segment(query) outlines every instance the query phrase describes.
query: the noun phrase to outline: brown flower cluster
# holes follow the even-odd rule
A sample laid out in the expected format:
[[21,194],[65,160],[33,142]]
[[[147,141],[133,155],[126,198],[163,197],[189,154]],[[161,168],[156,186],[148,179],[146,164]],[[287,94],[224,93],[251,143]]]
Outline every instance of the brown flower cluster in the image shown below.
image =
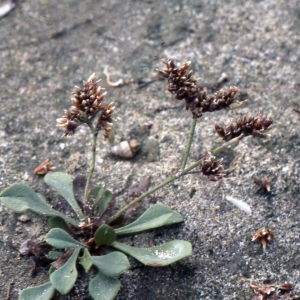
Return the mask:
[[210,181],[216,181],[222,178],[226,175],[226,170],[225,170],[223,165],[222,164],[223,159],[217,160],[215,156],[214,156],[209,152],[207,152],[202,161],[202,170],[201,170],[204,175],[208,176]]
[[247,100],[240,102],[235,99],[234,98],[238,91],[238,87],[230,87],[229,91],[222,90],[218,91],[212,96],[207,96],[207,88],[202,89],[196,85],[196,84],[199,79],[193,76],[193,71],[187,71],[188,68],[191,62],[186,62],[179,68],[177,68],[172,60],[168,60],[167,62],[163,61],[166,66],[166,70],[159,70],[160,75],[168,79],[168,90],[179,100],[185,100],[186,104],[186,109],[191,111],[194,118],[199,118],[205,112],[211,112],[223,109],[224,108],[234,108],[239,107],[244,104]]
[[69,110],[65,110],[65,115],[61,118],[57,119],[57,126],[63,127],[65,130],[64,136],[70,136],[74,134],[78,126],[84,123],[88,123],[101,111],[99,118],[97,122],[96,128],[99,132],[102,128],[105,132],[103,137],[107,137],[112,125],[112,121],[111,115],[114,110],[113,104],[104,104],[102,103],[107,92],[100,94],[105,89],[97,86],[99,81],[95,81],[95,73],[93,73],[86,82],[85,80],[83,88],[76,86],[72,93],[74,97],[71,99],[73,103]]
[[266,138],[270,138],[270,136],[264,132],[270,129],[274,119],[269,116],[264,117],[260,114],[256,117],[251,115],[240,118],[236,120],[231,120],[227,125],[226,123],[224,128],[215,123],[215,128],[220,137],[224,140],[228,141],[236,137],[240,137],[240,139],[247,136],[251,135],[255,137]]
[[253,282],[251,282],[250,285],[253,288],[255,295],[252,299],[253,300],[292,300],[297,298],[293,296],[292,291],[294,290],[294,286],[293,285],[289,283],[285,283],[280,285],[260,285]]

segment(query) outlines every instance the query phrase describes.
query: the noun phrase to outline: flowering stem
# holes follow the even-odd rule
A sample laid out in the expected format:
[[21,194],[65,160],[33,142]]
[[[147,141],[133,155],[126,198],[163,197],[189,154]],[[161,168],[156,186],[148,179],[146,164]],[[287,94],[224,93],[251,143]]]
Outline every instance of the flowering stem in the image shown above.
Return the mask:
[[[112,223],[114,221],[119,217],[125,213],[128,209],[136,204],[146,197],[150,195],[156,191],[174,181],[186,173],[190,171],[195,168],[201,164],[203,159],[202,158],[195,163],[194,164],[168,179],[143,194],[135,199],[127,205],[121,209],[106,222],[108,224]],[[211,152],[213,153],[211,154],[215,155],[220,152],[227,147],[231,145],[236,144],[239,142],[239,138],[237,137],[225,143]]]
[[98,133],[98,131],[94,129],[92,125],[88,123],[87,123],[90,128],[90,129],[93,134],[93,138],[92,153],[92,158],[91,167],[89,171],[85,187],[84,194],[84,199],[83,197],[84,205],[84,212],[86,215],[87,207],[87,202],[89,187],[91,179],[93,173],[95,168],[96,154],[96,144]]
[[185,152],[183,161],[181,166],[181,170],[184,170],[186,166],[188,158],[190,151],[191,146],[193,139],[194,134],[197,121],[196,117],[195,119],[192,119],[192,121],[189,136],[188,141],[187,143]]

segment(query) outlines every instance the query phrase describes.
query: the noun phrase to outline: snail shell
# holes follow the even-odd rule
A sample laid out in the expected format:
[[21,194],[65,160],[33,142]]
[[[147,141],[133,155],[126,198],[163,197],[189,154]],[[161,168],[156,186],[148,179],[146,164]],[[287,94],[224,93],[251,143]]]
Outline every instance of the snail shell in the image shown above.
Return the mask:
[[131,140],[128,142],[129,141],[124,141],[120,143],[120,144],[113,147],[112,146],[111,154],[122,158],[131,158],[135,156],[140,146],[138,141],[136,140]]

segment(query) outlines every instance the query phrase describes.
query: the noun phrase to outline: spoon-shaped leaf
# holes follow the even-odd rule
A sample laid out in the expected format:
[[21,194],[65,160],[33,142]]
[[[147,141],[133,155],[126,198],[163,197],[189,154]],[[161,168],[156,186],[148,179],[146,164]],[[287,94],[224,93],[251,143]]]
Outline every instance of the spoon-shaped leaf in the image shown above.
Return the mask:
[[108,246],[112,244],[116,239],[116,234],[114,229],[106,224],[104,224],[100,226],[95,233],[94,237],[97,244],[101,246],[102,245],[106,245]]
[[74,211],[80,220],[82,220],[85,218],[75,198],[73,190],[73,179],[71,175],[61,172],[51,172],[53,173],[49,173],[44,177],[44,181],[51,187],[56,191],[67,201]]
[[53,272],[50,276],[50,280],[53,286],[62,294],[66,294],[71,290],[75,283],[77,278],[78,274],[76,267],[76,263],[80,248],[76,248],[78,249],[75,249],[72,255],[64,265],[60,268]]
[[15,212],[20,213],[25,211],[30,210],[38,214],[46,216],[58,216],[62,218],[72,225],[76,226],[79,224],[75,220],[53,209],[44,201],[44,197],[39,195],[32,189],[28,185],[20,183],[17,183],[3,190],[0,195],[0,201],[8,208]]
[[149,208],[136,220],[130,224],[115,230],[117,235],[132,234],[151,229],[159,227],[173,224],[181,222],[185,219],[178,213],[174,211],[166,205],[162,204],[155,204]]
[[83,267],[85,270],[87,274],[93,264],[93,260],[92,257],[89,252],[88,249],[84,249],[84,253],[82,257],[79,258],[79,262]]
[[112,199],[113,199],[112,194],[109,190],[104,190],[106,189],[100,186],[92,189],[89,194],[89,199],[90,203],[94,203],[94,205],[98,205],[99,209],[99,213],[100,215],[104,212],[105,212],[108,207],[108,206]]
[[83,244],[82,244],[74,239],[65,231],[59,228],[53,228],[47,233],[46,238],[46,242],[50,245],[58,249],[71,248],[85,248],[87,247]]
[[31,299],[40,300],[51,300],[55,292],[55,288],[52,285],[50,281],[46,283],[38,286],[26,288],[27,289],[22,290],[19,296],[18,300],[33,300]]
[[69,227],[65,221],[65,220],[60,217],[51,217],[50,219],[49,217],[48,223],[50,226],[50,228],[59,228],[65,230],[66,232],[70,232],[70,231]]
[[89,284],[89,288],[88,289],[90,294],[94,300],[113,300],[117,294],[120,288],[121,284],[119,280],[115,278],[105,276],[99,272],[97,276],[92,279]]
[[116,251],[102,256],[92,256],[92,259],[93,263],[103,275],[110,277],[114,277],[117,276],[130,268],[130,264],[128,260],[127,256],[120,252]]
[[179,240],[174,240],[161,245],[145,249],[138,248],[126,245],[126,244],[115,242],[112,246],[117,249],[130,255],[145,265],[157,267],[165,266],[175,262],[184,258],[192,254],[192,247],[190,242]]

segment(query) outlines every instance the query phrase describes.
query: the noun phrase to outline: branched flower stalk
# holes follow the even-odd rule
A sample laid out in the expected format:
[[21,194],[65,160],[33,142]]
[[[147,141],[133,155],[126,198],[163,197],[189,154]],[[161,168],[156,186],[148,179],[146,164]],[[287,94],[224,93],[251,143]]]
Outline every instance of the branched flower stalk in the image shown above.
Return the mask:
[[240,107],[248,101],[246,100],[240,102],[234,99],[238,91],[238,87],[230,87],[229,91],[223,90],[217,91],[214,95],[210,96],[207,95],[207,88],[202,88],[197,85],[199,78],[193,76],[194,72],[193,70],[187,71],[191,63],[190,61],[184,63],[181,67],[177,68],[173,60],[163,61],[166,66],[165,70],[159,70],[160,75],[167,79],[168,83],[167,89],[179,100],[185,100],[186,106],[186,110],[191,110],[193,119],[192,121],[188,140],[181,168],[183,170],[185,169],[194,135],[197,119],[201,117],[203,113],[217,111],[225,108],[230,109],[234,109]]
[[84,84],[83,88],[76,86],[73,92],[73,96],[72,101],[74,105],[68,110],[65,110],[65,115],[61,118],[57,119],[58,126],[65,128],[64,136],[70,136],[74,134],[78,126],[85,123],[90,129],[93,136],[92,145],[92,158],[90,170],[89,170],[84,192],[84,211],[86,214],[87,206],[87,202],[90,183],[95,167],[97,139],[99,131],[104,130],[103,138],[108,138],[108,135],[112,127],[113,120],[111,116],[114,110],[112,103],[108,104],[102,103],[107,92],[100,94],[105,89],[97,86],[99,81],[95,81],[95,74],[94,72]]
[[[132,223],[124,226],[109,226],[121,216],[130,212],[132,207],[146,197],[183,176],[201,172],[211,181],[220,181],[227,173],[222,163],[223,159],[218,159],[214,156],[228,146],[236,145],[243,138],[251,135],[260,138],[270,138],[265,132],[270,129],[273,122],[273,117],[259,115],[255,117],[251,115],[227,122],[224,127],[215,124],[216,132],[224,142],[221,146],[206,154],[199,160],[186,168],[197,121],[205,112],[211,112],[225,108],[238,108],[247,101],[238,102],[235,98],[238,91],[236,87],[218,91],[212,96],[207,96],[207,89],[196,85],[198,78],[193,77],[193,71],[187,71],[190,62],[185,63],[178,69],[171,60],[165,63],[166,69],[158,72],[168,80],[168,90],[179,100],[185,100],[187,110],[192,111],[192,122],[181,167],[176,174],[149,190],[150,184],[143,188],[131,202],[114,214],[113,194],[103,186],[89,187],[95,168],[97,139],[100,131],[104,131],[103,137],[108,138],[112,129],[114,106],[104,103],[105,93],[95,80],[95,74],[91,75],[88,80],[83,82],[83,87],[75,87],[72,100],[73,104],[64,114],[62,118],[57,119],[58,125],[64,129],[64,136],[72,136],[80,125],[87,124],[92,134],[92,155],[90,168],[86,177],[78,174],[74,179],[71,175],[61,172],[46,173],[54,169],[52,163],[46,160],[35,170],[35,174],[46,175],[43,181],[62,196],[75,213],[75,218],[52,208],[42,197],[26,184],[16,183],[0,192],[0,201],[10,209],[18,213],[28,210],[49,218],[50,231],[46,234],[45,245],[39,245],[31,241],[22,243],[20,250],[25,255],[35,255],[35,269],[39,264],[41,256],[54,261],[52,265],[55,269],[50,274],[48,282],[39,286],[27,288],[21,291],[19,299],[30,300],[39,298],[48,300],[55,296],[56,291],[63,295],[71,291],[78,277],[76,266],[78,261],[87,273],[93,264],[98,270],[98,274],[89,282],[88,292],[94,300],[99,299],[100,294],[107,299],[112,299],[119,291],[121,283],[116,277],[131,267],[125,254],[129,255],[148,266],[166,266],[193,254],[191,242],[180,240],[175,240],[145,249],[130,246],[118,241],[118,237],[173,224],[183,222],[183,216],[166,205],[159,203],[152,205]],[[81,196],[82,182],[85,182],[82,205],[76,200],[75,191]],[[69,249],[63,254],[59,251],[50,251],[51,247],[58,249]],[[111,247],[118,250],[105,254],[106,247]],[[169,251],[172,255],[165,256]],[[93,211],[97,209],[97,214]]]
[[[222,90],[218,91],[212,96],[207,96],[207,88],[202,89],[196,85],[198,78],[193,77],[193,71],[186,72],[191,62],[184,63],[182,67],[177,68],[172,60],[165,62],[166,69],[158,73],[168,79],[168,90],[179,100],[185,100],[186,104],[186,109],[192,111],[192,122],[183,160],[180,171],[175,175],[162,182],[133,200],[107,220],[106,223],[110,224],[124,214],[130,208],[149,195],[171,183],[182,176],[189,174],[190,171],[202,164],[202,173],[207,176],[212,181],[216,181],[223,178],[226,173],[222,164],[222,160],[216,160],[214,156],[227,147],[236,144],[243,138],[250,135],[262,138],[270,137],[264,132],[270,128],[273,121],[273,117],[254,117],[250,115],[236,121],[232,120],[227,124],[225,124],[225,128],[215,124],[215,128],[218,134],[226,143],[208,153],[202,158],[190,166],[186,167],[187,162],[196,127],[197,119],[201,117],[204,112],[211,112],[225,108],[230,109],[234,109],[240,107],[248,101],[246,100],[240,102],[234,99],[238,91],[237,87],[232,87],[228,90]],[[76,128],[84,122],[88,125],[93,135],[92,152],[92,160],[84,192],[84,211],[86,214],[89,189],[91,178],[95,168],[96,154],[96,143],[99,130],[105,130],[104,138],[107,138],[113,122],[111,115],[115,108],[110,104],[102,104],[103,100],[106,93],[101,94],[102,88],[97,86],[98,81],[95,82],[95,74],[92,74],[89,79],[85,82],[83,88],[76,87],[73,93],[74,97],[72,101],[74,105],[68,110],[62,118],[58,119],[58,126],[64,127],[65,131],[64,136],[70,136],[75,133]],[[98,118],[94,127],[94,118]]]

